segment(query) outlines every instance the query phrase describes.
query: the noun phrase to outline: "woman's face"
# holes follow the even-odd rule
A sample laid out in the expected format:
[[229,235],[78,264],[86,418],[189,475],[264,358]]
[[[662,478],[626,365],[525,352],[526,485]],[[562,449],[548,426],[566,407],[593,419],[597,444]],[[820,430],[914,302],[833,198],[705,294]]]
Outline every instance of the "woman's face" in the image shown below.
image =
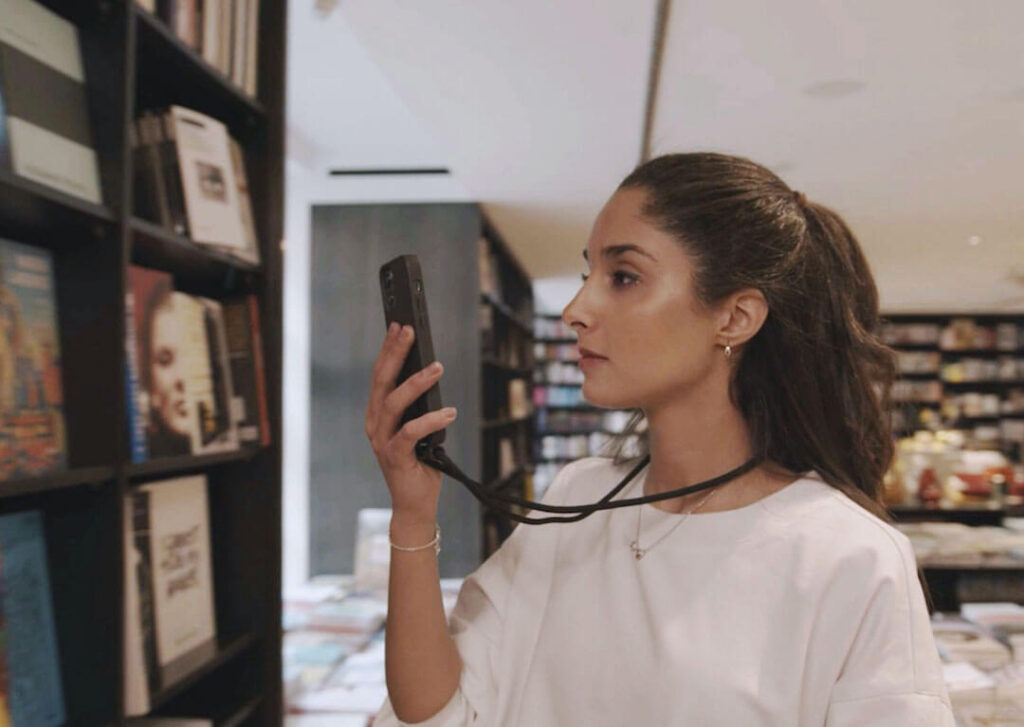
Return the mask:
[[[693,263],[677,241],[640,215],[646,192],[639,188],[617,191],[606,204],[595,221],[585,252],[591,274],[578,293],[563,311],[562,320],[577,332],[580,346],[607,358],[583,364],[583,396],[589,403],[608,408],[644,408],[697,386],[711,371],[722,350],[716,338],[716,317],[699,307],[692,288]],[[616,253],[615,246],[634,245],[641,250]]]
[[189,431],[189,415],[185,395],[185,386],[181,361],[173,299],[172,298],[155,310],[152,325],[152,352],[151,373],[153,409],[168,428],[177,433],[187,435]]

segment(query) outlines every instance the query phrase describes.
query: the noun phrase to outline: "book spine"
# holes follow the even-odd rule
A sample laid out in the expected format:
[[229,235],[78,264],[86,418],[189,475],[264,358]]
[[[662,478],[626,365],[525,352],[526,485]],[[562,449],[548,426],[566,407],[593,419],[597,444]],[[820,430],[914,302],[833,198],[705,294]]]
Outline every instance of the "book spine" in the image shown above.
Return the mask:
[[126,310],[126,354],[127,358],[126,373],[126,400],[128,411],[128,419],[132,462],[144,462],[148,456],[145,432],[145,424],[138,404],[140,394],[138,370],[138,352],[135,327],[134,292],[130,290],[125,296]]
[[132,494],[132,520],[134,535],[134,544],[139,556],[135,575],[139,598],[143,653],[149,690],[151,695],[159,691],[162,685],[159,657],[157,652],[156,631],[155,596],[153,588],[153,571],[152,552],[150,540],[150,493],[144,489],[137,489]]
[[9,131],[5,106],[4,102],[4,98],[7,92],[4,75],[4,65],[0,56],[0,170],[11,171],[12,167]]
[[160,135],[159,128],[159,119],[147,112],[140,120],[141,140],[144,145],[147,160],[148,186],[153,196],[154,204],[154,216],[153,221],[157,222],[167,229],[173,229],[173,223],[170,210],[159,146]]
[[246,65],[244,77],[244,90],[250,96],[255,97],[257,89],[257,56],[259,13],[260,9],[259,0],[248,0],[249,7],[248,11],[246,37]]
[[248,297],[253,339],[253,356],[256,375],[257,393],[257,399],[259,407],[260,430],[261,436],[260,443],[264,446],[269,446],[271,439],[267,398],[266,394],[265,365],[263,354],[263,343],[259,312],[259,305],[256,296]]
[[161,161],[163,168],[165,185],[172,224],[171,229],[178,235],[189,236],[189,228],[178,155],[174,121],[170,114],[157,118],[163,131],[163,137],[160,143]]

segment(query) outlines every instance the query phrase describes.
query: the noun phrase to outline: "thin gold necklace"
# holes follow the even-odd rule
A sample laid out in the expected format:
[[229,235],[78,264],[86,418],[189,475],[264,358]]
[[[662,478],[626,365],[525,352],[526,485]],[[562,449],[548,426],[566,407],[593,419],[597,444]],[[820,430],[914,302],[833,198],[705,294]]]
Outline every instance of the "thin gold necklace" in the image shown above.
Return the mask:
[[700,509],[717,492],[718,488],[716,487],[695,507],[689,511],[666,533],[654,543],[643,549],[639,544],[639,537],[642,519],[642,515],[643,505],[638,506],[638,519],[636,539],[629,545],[634,554],[635,560],[639,561],[648,552],[659,543],[669,536],[673,532],[692,514]]

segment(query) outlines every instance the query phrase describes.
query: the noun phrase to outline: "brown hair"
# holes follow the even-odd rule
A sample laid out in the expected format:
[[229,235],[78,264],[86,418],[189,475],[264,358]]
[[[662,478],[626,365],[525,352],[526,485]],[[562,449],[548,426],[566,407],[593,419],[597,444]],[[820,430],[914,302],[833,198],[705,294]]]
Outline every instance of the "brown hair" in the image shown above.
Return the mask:
[[[818,471],[828,483],[883,520],[892,522],[881,502],[882,481],[893,459],[895,448],[888,414],[890,390],[897,371],[895,352],[880,341],[877,289],[868,264],[854,235],[838,214],[792,190],[774,173],[748,159],[713,153],[667,154],[640,165],[621,184],[619,189],[638,188],[647,191],[644,216],[674,237],[695,262],[694,287],[699,304],[710,308],[740,288],[753,287],[763,292],[770,311],[758,333],[736,350],[730,395],[748,423],[755,455],[795,472]],[[639,441],[641,458],[649,452],[643,410],[634,411],[625,430],[609,443],[616,465],[638,459],[624,454],[631,441]]]

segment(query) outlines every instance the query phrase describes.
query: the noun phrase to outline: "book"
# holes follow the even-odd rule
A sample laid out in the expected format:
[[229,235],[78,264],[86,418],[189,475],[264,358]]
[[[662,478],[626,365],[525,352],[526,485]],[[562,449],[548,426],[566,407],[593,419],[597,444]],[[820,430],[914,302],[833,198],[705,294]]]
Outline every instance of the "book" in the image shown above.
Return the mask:
[[183,182],[178,161],[176,128],[168,116],[155,116],[151,123],[156,145],[159,152],[159,160],[157,168],[162,176],[162,187],[166,196],[171,232],[187,237],[190,235],[189,223],[183,189]]
[[43,517],[41,511],[33,510],[0,516],[0,553],[3,565],[0,574],[3,595],[4,655],[9,671],[10,716],[14,725],[30,725],[44,727],[63,725],[66,718],[52,600]]
[[179,321],[180,352],[189,417],[190,448],[191,454],[203,454],[238,449],[237,430],[231,416],[231,382],[220,306],[213,301],[193,297],[176,291],[173,296]]
[[34,0],[0,0],[0,96],[3,102],[0,111],[8,140],[2,155],[8,168],[16,174],[96,204],[102,201],[99,171],[88,111],[86,82],[77,27]]
[[133,301],[132,308],[135,339],[134,353],[129,349],[129,377],[133,367],[137,372],[137,381],[133,395],[129,399],[129,428],[133,462],[139,462],[151,458],[187,455],[191,453],[192,419],[186,372],[183,361],[180,321],[171,274],[131,265],[128,272],[129,292]]
[[248,177],[241,145],[235,140],[229,137],[230,148],[233,170],[237,187],[237,194],[240,218],[243,232],[243,246],[236,248],[225,248],[229,253],[246,262],[260,264],[260,257],[258,241],[249,188]]
[[52,256],[48,251],[0,238],[0,479],[39,476],[66,468],[66,439],[61,376],[61,348],[57,320],[57,305]]
[[968,662],[979,668],[988,671],[1002,667],[1011,662],[1011,653],[1007,646],[988,635],[981,627],[962,618],[943,614],[936,614],[932,619],[932,630],[941,658],[947,662]]
[[234,175],[226,127],[220,122],[204,114],[179,106],[172,106],[167,117],[169,133],[174,139],[191,240],[198,243],[237,248],[245,247],[241,216],[237,199],[238,188]]
[[[147,714],[150,710],[150,695],[149,674],[157,674],[154,657],[150,670],[146,668],[143,631],[144,622],[152,624],[152,612],[151,599],[147,601],[147,618],[143,618],[143,606],[139,597],[145,583],[145,594],[151,594],[151,579],[148,574],[149,562],[148,546],[144,538],[139,542],[135,542],[134,517],[135,519],[134,498],[126,498],[122,520],[124,551],[124,616],[123,628],[124,672],[124,713],[129,716]],[[155,640],[148,645],[155,658]],[[147,552],[146,560],[141,556],[144,548]]]
[[[198,475],[150,483],[135,488],[126,496],[132,515],[132,540],[125,545],[134,547],[135,555],[126,553],[136,564],[136,578],[129,584],[137,589],[139,610],[130,617],[139,619],[141,638],[141,659],[147,674],[146,687],[150,695],[173,684],[216,655],[217,645],[206,475]],[[138,663],[140,659],[137,652],[127,663]]]
[[266,400],[265,385],[262,380],[262,364],[257,365],[257,361],[262,362],[262,352],[257,345],[258,303],[254,296],[225,301],[223,308],[224,324],[232,379],[233,397],[231,408],[240,443],[252,443],[269,444],[269,433],[266,418]]

